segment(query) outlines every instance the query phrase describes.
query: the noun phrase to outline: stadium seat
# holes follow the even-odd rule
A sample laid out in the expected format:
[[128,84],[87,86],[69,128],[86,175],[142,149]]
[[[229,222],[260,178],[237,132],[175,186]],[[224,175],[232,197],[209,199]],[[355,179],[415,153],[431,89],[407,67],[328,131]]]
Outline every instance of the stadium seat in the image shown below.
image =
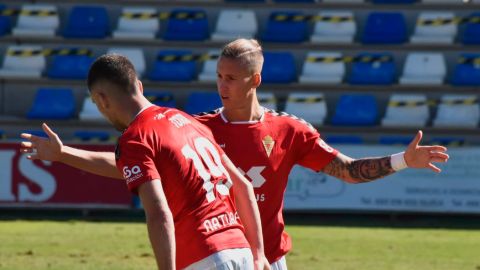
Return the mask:
[[436,117],[433,122],[433,126],[438,127],[455,127],[476,128],[478,125],[480,117],[480,109],[477,96],[475,95],[459,95],[450,94],[442,96],[441,101],[438,107]]
[[382,126],[393,127],[425,127],[430,117],[430,113],[427,98],[424,94],[393,94],[390,98],[385,115],[381,122]]
[[452,44],[456,35],[457,31],[457,25],[455,21],[455,14],[452,12],[422,12],[418,17],[415,29],[415,33],[410,37],[410,42],[413,43]]
[[186,112],[190,114],[194,114],[211,111],[216,109],[222,107],[221,100],[217,92],[194,92],[189,95],[185,108],[184,108]]
[[403,70],[403,74],[399,81],[400,84],[406,85],[410,85],[414,84],[419,85],[439,85],[443,84],[444,79],[446,75],[446,63],[443,54],[439,53],[425,53],[413,52],[408,54],[405,63]]
[[142,49],[138,48],[111,48],[107,50],[108,55],[113,53],[122,55],[126,57],[131,61],[134,66],[136,71],[139,78],[143,77],[144,74],[146,70],[146,64],[144,54]]
[[459,5],[463,4],[463,1],[453,0],[420,0],[423,2],[421,3],[432,4],[459,4]]
[[199,41],[203,40],[208,39],[209,35],[209,29],[207,15],[204,10],[194,9],[176,9],[172,11],[172,12],[167,22],[167,28],[163,38],[166,40],[184,40]]
[[48,135],[42,130],[22,130],[19,135],[18,137],[20,137],[21,132],[22,133],[26,133],[34,135],[39,137],[48,138]]
[[295,61],[293,55],[289,52],[264,52],[264,64],[262,72],[262,83],[291,83],[295,81],[296,77]]
[[418,0],[373,0],[371,1],[375,4],[411,4],[416,2]]
[[345,64],[343,61],[342,54],[338,52],[309,52],[307,56],[303,65],[302,73],[299,78],[299,83],[332,84],[337,84],[341,83],[345,74]]
[[248,38],[246,39],[254,38],[258,30],[257,19],[254,10],[221,10],[216,24],[215,32],[211,34],[211,39],[215,41],[223,41],[225,42],[233,40],[237,38]]
[[364,0],[323,0],[320,2],[327,3],[362,3],[366,1]]
[[85,142],[104,142],[108,141],[113,137],[109,132],[103,131],[102,131],[80,130],[79,131],[75,131],[73,135],[75,139]]
[[452,78],[451,83],[457,86],[480,86],[480,54],[463,54],[459,59],[458,63],[455,67]]
[[9,46],[4,57],[2,69],[0,69],[0,77],[19,78],[41,78],[42,73],[46,66],[46,60],[41,46]]
[[353,13],[349,11],[322,11],[317,14],[321,19],[315,22],[313,33],[310,38],[310,41],[314,43],[352,43],[354,38],[356,34],[356,24]]
[[407,39],[407,27],[405,18],[402,13],[392,12],[373,12],[368,15],[366,22],[362,39],[363,44],[395,44],[404,43]]
[[465,138],[457,137],[432,137],[429,143],[431,145],[440,145],[445,146],[449,148],[451,147],[455,147],[464,146],[466,143]]
[[285,12],[272,12],[268,20],[266,25],[265,30],[262,36],[262,40],[268,42],[279,42],[296,43],[305,41],[307,37],[308,24],[306,20],[297,20],[295,16],[303,16],[303,14],[299,12]]
[[[12,24],[12,20],[11,16],[5,15],[0,15],[0,36],[3,36],[8,34],[11,30]],[[1,4],[0,5],[0,14],[6,10],[6,9],[5,5]]]
[[319,1],[317,0],[273,0],[274,2],[283,3],[313,3]]
[[257,97],[260,104],[262,106],[268,109],[275,110],[277,110],[277,100],[275,96],[272,92],[257,92]]
[[293,93],[290,93],[286,102],[285,111],[290,114],[294,115],[305,120],[313,125],[318,126],[323,125],[324,122],[327,115],[327,108],[325,98],[322,93],[306,93],[297,92]]
[[327,143],[328,144],[355,144],[353,145],[363,144],[364,142],[363,138],[359,136],[353,135],[328,135],[325,139],[325,140]]
[[331,124],[337,126],[372,126],[377,124],[378,115],[378,111],[377,102],[373,95],[363,94],[343,94],[336,105],[335,114],[331,120]]
[[204,60],[203,65],[202,72],[198,75],[198,80],[204,82],[216,82],[217,76],[217,61],[220,54],[220,50],[212,50],[208,52],[208,54],[209,58]]
[[[463,33],[461,37],[463,44],[472,45],[476,45],[480,44],[480,23],[471,22],[467,22],[464,29]],[[480,17],[480,12],[477,12],[470,15],[471,19],[473,17]]]
[[2,140],[6,139],[6,132],[5,134],[4,130],[0,130],[0,140]]
[[389,54],[373,53],[362,53],[356,57],[352,65],[351,72],[349,79],[349,84],[368,85],[389,85],[394,83],[396,73],[394,60],[393,55]]
[[190,81],[195,79],[196,73],[196,63],[192,56],[192,52],[185,50],[163,50],[158,53],[157,61],[156,59],[153,69],[150,74],[149,79],[156,81]]
[[93,102],[90,96],[86,96],[83,102],[82,108],[79,114],[79,118],[80,120],[89,121],[106,121],[106,120]]
[[116,30],[112,33],[113,38],[124,39],[131,39],[135,40],[142,39],[154,39],[156,35],[160,28],[160,22],[156,8],[130,7],[125,7],[122,9],[122,13],[118,20],[118,24]]
[[223,0],[226,2],[240,2],[255,3],[263,3],[266,1],[264,0]]
[[144,95],[149,101],[158,106],[165,107],[175,108],[176,107],[176,103],[173,95],[171,92],[163,91],[146,91],[145,90]]
[[74,6],[71,10],[68,18],[66,26],[62,35],[67,38],[94,38],[99,39],[104,38],[108,35],[109,29],[109,20],[107,12],[104,7],[96,6]]
[[56,5],[23,5],[17,23],[16,27],[12,31],[13,36],[40,36],[51,37],[55,36],[57,30],[59,26],[59,17]]
[[385,145],[409,145],[410,143],[414,138],[410,136],[381,136],[379,139],[379,143]]
[[75,109],[75,100],[72,89],[61,89],[41,88],[37,90],[37,91],[31,108],[27,114],[27,119],[50,119],[65,120],[70,119],[74,117]]
[[54,79],[73,79],[82,80],[87,78],[88,72],[91,65],[95,60],[95,58],[87,53],[88,54],[55,55],[51,64],[47,72],[47,77]]

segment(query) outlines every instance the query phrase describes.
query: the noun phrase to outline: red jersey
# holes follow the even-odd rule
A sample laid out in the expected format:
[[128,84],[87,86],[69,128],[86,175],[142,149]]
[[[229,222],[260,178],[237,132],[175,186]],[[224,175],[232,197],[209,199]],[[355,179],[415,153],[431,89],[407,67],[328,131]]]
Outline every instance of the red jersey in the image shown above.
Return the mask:
[[221,161],[222,149],[216,145],[210,130],[185,113],[175,109],[152,106],[139,113],[119,139],[116,152],[117,166],[123,174],[129,188],[133,193],[143,183],[156,179],[161,180],[166,198],[174,219],[176,246],[176,263],[179,270],[214,253],[225,249],[250,247],[244,235],[244,230],[229,194],[229,188],[232,183]]
[[284,195],[286,188],[289,174],[292,168],[296,164],[319,171],[333,160],[338,152],[329,146],[320,138],[320,134],[309,124],[303,120],[286,113],[278,113],[274,111],[265,109],[265,113],[260,121],[231,123],[223,116],[220,109],[213,112],[196,116],[196,119],[208,126],[211,130],[217,142],[242,173],[252,181],[261,217],[264,240],[265,253],[270,263],[277,261],[291,249],[291,239],[284,230],[284,222],[282,212]]

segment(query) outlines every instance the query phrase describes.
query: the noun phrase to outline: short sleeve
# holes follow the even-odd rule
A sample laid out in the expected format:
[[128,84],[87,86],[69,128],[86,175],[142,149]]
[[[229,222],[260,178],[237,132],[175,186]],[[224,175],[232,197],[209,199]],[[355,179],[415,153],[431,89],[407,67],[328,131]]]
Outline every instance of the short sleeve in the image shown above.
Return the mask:
[[127,187],[131,192],[136,193],[139,186],[144,183],[156,179],[160,179],[159,173],[155,165],[154,158],[154,150],[148,145],[139,141],[133,140],[127,140],[123,141],[120,141],[117,147],[117,159],[116,164],[126,181]]
[[295,150],[297,150],[298,155],[296,164],[306,167],[318,172],[331,162],[337,155],[338,151],[330,146],[320,138],[320,134],[312,127],[308,125],[300,124],[300,128],[296,128],[296,136],[295,141],[296,145]]

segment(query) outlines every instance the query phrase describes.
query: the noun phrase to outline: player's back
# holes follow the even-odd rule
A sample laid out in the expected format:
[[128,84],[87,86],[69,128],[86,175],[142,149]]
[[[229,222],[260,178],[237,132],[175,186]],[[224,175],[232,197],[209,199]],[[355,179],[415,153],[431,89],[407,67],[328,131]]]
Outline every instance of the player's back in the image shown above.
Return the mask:
[[174,218],[177,249],[177,266],[181,268],[223,249],[248,247],[238,216],[229,195],[229,189],[231,182],[221,160],[222,151],[214,142],[213,136],[209,130],[187,114],[175,109],[152,106],[141,113],[130,125],[119,140],[119,166],[123,169],[129,188],[134,191],[142,183],[155,179],[161,179],[165,195]]

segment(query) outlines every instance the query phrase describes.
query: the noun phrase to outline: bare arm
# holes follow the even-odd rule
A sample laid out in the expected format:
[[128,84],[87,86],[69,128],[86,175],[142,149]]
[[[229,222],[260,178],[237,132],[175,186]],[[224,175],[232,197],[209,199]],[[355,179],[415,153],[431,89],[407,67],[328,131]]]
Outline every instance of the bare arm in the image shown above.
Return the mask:
[[175,239],[173,218],[166,199],[161,182],[158,178],[154,180],[143,184],[139,188],[139,195],[145,210],[148,231],[149,237],[159,270],[171,270],[175,269]]
[[229,158],[223,154],[222,159],[223,163],[233,182],[233,191],[238,212],[243,224],[245,225],[247,239],[250,244],[255,262],[255,268],[258,270],[263,270],[270,269],[270,266],[265,256],[264,251],[263,236],[260,215],[254,193],[252,184],[241,174],[239,172]]
[[[395,172],[395,171],[392,167],[390,156],[372,158],[354,159],[339,153],[337,157],[321,171],[327,174],[351,183],[361,183],[368,182],[385,177]],[[442,146],[419,146],[419,142],[421,141],[423,135],[421,131],[419,131],[414,140],[410,143],[405,152],[404,157],[407,166],[413,168],[427,168],[439,173],[441,170],[432,163],[437,162],[443,163],[447,161],[449,157],[446,153],[447,149]]]
[[54,132],[45,124],[41,126],[47,134],[49,138],[44,138],[25,133],[21,134],[21,138],[29,140],[21,143],[21,151],[24,153],[30,153],[30,155],[26,157],[33,160],[37,159],[60,162],[76,168],[82,170],[95,174],[112,178],[123,179],[123,177],[116,167],[115,160],[115,156],[113,152],[99,152],[83,150],[70,147],[64,145],[58,135]]

